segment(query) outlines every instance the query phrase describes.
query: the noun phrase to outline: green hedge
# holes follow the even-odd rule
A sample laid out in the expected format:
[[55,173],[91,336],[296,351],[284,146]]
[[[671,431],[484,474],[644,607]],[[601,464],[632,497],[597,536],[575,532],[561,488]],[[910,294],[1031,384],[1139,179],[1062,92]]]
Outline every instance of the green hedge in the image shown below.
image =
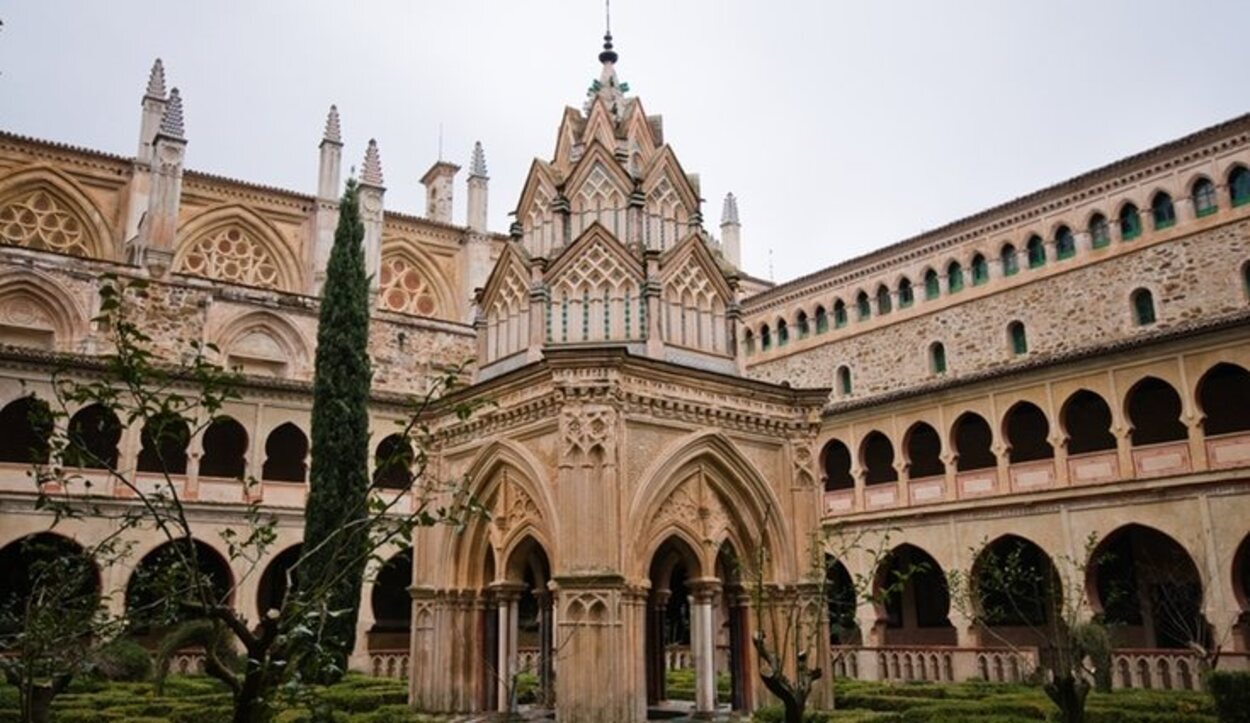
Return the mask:
[[1208,674],[1205,680],[1208,689],[1213,698],[1220,723],[1250,723],[1250,672],[1216,671]]

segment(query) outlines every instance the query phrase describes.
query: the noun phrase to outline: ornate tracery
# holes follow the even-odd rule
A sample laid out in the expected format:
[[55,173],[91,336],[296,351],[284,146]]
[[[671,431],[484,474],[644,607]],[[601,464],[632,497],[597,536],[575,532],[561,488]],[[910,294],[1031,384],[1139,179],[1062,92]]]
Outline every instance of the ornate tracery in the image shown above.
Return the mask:
[[54,194],[43,188],[36,188],[19,194],[0,205],[0,243],[14,245],[84,257],[93,256],[92,241],[84,221]]

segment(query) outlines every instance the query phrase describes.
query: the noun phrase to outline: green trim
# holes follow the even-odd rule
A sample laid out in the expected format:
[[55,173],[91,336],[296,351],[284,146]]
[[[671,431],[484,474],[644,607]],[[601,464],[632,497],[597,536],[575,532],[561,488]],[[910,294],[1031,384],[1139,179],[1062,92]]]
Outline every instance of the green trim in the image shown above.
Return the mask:
[[1140,237],[1141,233],[1141,229],[1137,228],[1130,231],[1129,233],[1122,235],[1122,241],[1130,241]]
[[1198,210],[1196,213],[1196,217],[1200,218],[1212,215],[1218,212],[1218,207],[1213,205],[1213,206]]
[[1162,222],[1156,222],[1155,226],[1155,230],[1163,230],[1172,227],[1176,225],[1176,220],[1177,219],[1173,218]]
[[1096,249],[1106,248],[1106,247],[1110,246],[1111,240],[1109,235],[1099,237],[1098,235],[1091,238],[1091,248]]

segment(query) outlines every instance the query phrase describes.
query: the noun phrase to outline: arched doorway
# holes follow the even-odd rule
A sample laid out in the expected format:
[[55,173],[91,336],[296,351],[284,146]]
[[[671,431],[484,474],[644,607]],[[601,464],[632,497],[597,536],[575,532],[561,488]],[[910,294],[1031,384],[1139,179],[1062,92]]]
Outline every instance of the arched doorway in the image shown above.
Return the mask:
[[1211,644],[1211,626],[1202,614],[1203,584],[1199,571],[1187,551],[1171,537],[1155,529],[1137,524],[1129,524],[1116,530],[1102,540],[1093,553],[1089,566],[1094,609],[1112,628],[1113,643],[1118,647],[1143,648],[1185,648],[1193,642],[1206,648]]
[[233,575],[225,558],[205,542],[184,538],[177,541],[166,542],[145,555],[131,574],[126,591],[127,612],[137,633],[142,635],[186,619],[187,613],[180,603],[190,598],[187,591],[193,590],[197,580],[205,582],[210,602],[229,604],[233,595]]
[[369,650],[407,650],[410,642],[412,609],[412,601],[409,591],[412,581],[413,558],[411,549],[407,549],[394,555],[380,567],[373,581],[370,602],[375,623],[368,632],[367,646]]
[[1045,649],[1056,639],[1055,627],[1063,624],[1060,607],[1063,598],[1059,577],[1051,559],[1038,545],[1022,537],[1009,534],[993,540],[978,553],[971,572],[972,591],[975,599],[975,612],[983,626],[984,636],[981,641],[985,646],[1034,646]]
[[671,699],[667,678],[668,669],[685,669],[693,664],[692,603],[688,582],[702,577],[700,564],[693,547],[680,537],[672,536],[663,542],[653,555],[649,572],[651,588],[648,604],[646,652],[647,705],[652,707],[665,705]]
[[[486,670],[493,683],[495,708],[502,711],[512,710],[512,703],[550,708],[555,705],[554,664],[558,643],[555,637],[553,597],[549,589],[551,566],[546,550],[534,537],[528,535],[512,547],[498,578],[490,585],[495,611],[493,618],[488,615],[486,622]],[[519,683],[523,676],[534,676],[538,684],[531,694],[520,689]]]
[[258,615],[264,616],[269,610],[277,610],[281,608],[289,592],[293,591],[298,582],[298,576],[290,574],[301,555],[302,544],[295,544],[276,555],[264,569],[259,582],[257,596]]
[[[98,569],[79,544],[57,534],[44,532],[26,536],[9,543],[0,550],[0,608],[16,612],[25,610],[32,595],[38,595],[49,602],[46,606],[31,606],[34,615],[47,614],[63,615],[75,621],[82,621],[81,632],[84,636],[91,632],[90,621],[100,601],[101,583]],[[17,617],[4,616],[0,623],[0,636],[22,625],[19,612]]]
[[956,645],[956,632],[949,619],[950,595],[944,571],[934,558],[922,549],[910,544],[903,544],[893,549],[879,566],[874,583],[874,590],[882,601],[878,606],[877,636],[879,645]]

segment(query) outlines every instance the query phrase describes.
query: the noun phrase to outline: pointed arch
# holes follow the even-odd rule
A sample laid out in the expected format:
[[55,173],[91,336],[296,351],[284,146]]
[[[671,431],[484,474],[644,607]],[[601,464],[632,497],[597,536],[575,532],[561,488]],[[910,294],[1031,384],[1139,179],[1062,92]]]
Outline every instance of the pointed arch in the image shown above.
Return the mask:
[[[764,477],[724,434],[711,430],[692,433],[671,443],[639,478],[641,482],[628,505],[626,538],[639,547],[632,558],[635,565],[645,564],[648,549],[654,550],[657,539],[667,536],[666,530],[677,529],[672,525],[654,530],[657,515],[676,490],[690,479],[688,470],[697,466],[706,472],[705,483],[724,501],[729,520],[729,536],[733,538],[738,549],[748,549],[747,540],[762,540],[773,551],[772,574],[781,577],[789,576],[796,568],[793,551],[787,541],[791,539],[789,525],[782,514],[780,501]],[[644,568],[633,569],[634,576],[641,579],[648,573]],[[716,549],[711,549],[705,566],[713,565]]]
[[42,165],[22,169],[0,180],[0,245],[11,244],[83,257],[115,260],[118,255],[114,238],[100,209],[73,178],[57,169]]
[[50,276],[33,270],[11,269],[0,273],[0,342],[56,350],[72,350],[85,333],[89,314],[75,300],[75,295]]
[[207,210],[194,217],[180,228],[175,245],[175,255],[172,267],[176,272],[216,279],[225,282],[300,293],[306,286],[301,262],[287,241],[274,225],[249,208],[238,204],[228,204]]
[[[456,584],[473,586],[486,584],[492,581],[476,579],[481,570],[481,561],[490,553],[491,559],[507,560],[499,554],[512,543],[527,535],[534,537],[546,549],[552,566],[556,563],[557,552],[552,543],[558,539],[558,521],[548,479],[542,474],[543,464],[521,445],[511,440],[497,439],[481,449],[465,473],[467,494],[489,507],[498,503],[497,497],[504,479],[523,494],[517,498],[523,506],[533,505],[531,512],[517,523],[510,523],[509,514],[496,514],[494,520],[475,520],[464,532],[451,538],[445,558],[453,561],[452,572]],[[500,522],[511,528],[500,533]]]
[[460,314],[455,301],[457,297],[438,263],[412,239],[404,236],[385,236],[382,241],[380,272],[378,283],[380,290],[377,301],[379,309],[421,316],[460,320]]
[[232,368],[241,368],[244,372],[281,376],[294,369],[310,368],[313,346],[300,330],[286,318],[268,310],[254,310],[244,312],[216,324],[206,337],[219,348],[223,363]]

